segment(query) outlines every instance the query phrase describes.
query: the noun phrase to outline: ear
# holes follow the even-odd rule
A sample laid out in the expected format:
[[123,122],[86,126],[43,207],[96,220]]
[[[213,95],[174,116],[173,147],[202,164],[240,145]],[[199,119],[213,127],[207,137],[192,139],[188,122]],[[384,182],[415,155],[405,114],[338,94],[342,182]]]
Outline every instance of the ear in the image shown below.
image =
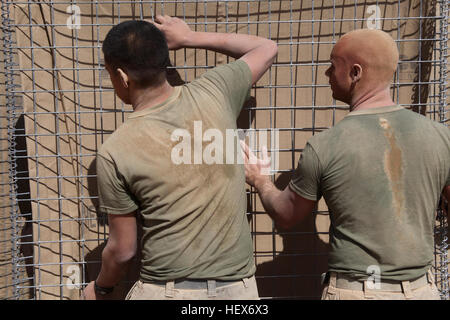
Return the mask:
[[357,82],[361,79],[363,70],[362,69],[361,65],[357,64],[354,64],[351,69],[351,73],[350,76],[352,79],[352,83],[356,83]]
[[120,68],[118,68],[117,71],[119,75],[121,82],[121,84],[124,86],[122,87],[128,88],[129,86],[129,79],[127,74]]

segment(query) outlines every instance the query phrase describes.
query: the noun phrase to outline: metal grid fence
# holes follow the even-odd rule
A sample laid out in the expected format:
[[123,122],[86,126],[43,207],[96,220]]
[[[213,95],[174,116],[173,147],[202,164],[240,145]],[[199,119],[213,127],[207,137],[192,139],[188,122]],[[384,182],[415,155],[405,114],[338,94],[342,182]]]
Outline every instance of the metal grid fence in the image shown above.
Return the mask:
[[[0,268],[0,299],[78,299],[81,287],[94,278],[99,269],[101,250],[107,237],[108,227],[96,210],[95,169],[95,153],[104,140],[125,120],[131,109],[116,98],[102,63],[101,43],[106,33],[114,24],[131,19],[153,18],[157,14],[174,15],[184,19],[195,30],[256,34],[275,40],[279,46],[279,55],[273,66],[252,89],[252,98],[238,120],[240,128],[280,130],[279,150],[280,166],[274,178],[277,187],[284,187],[296,165],[305,142],[312,135],[332,126],[346,114],[347,107],[332,99],[324,74],[332,46],[342,34],[355,28],[374,27],[390,32],[398,44],[401,60],[392,85],[392,93],[397,103],[447,125],[449,121],[448,94],[448,1],[360,1],[356,0],[310,1],[213,1],[7,1],[2,1],[3,65],[1,84],[6,90],[0,96],[2,143],[0,150],[1,195]],[[248,214],[251,222],[260,295],[264,298],[317,299],[320,293],[320,274],[326,270],[329,219],[326,205],[321,201],[313,217],[290,231],[277,230],[265,213],[254,190],[248,190]],[[229,61],[228,57],[203,50],[186,49],[171,53],[170,78],[173,84],[187,83],[213,66]],[[440,209],[437,220],[434,270],[443,299],[448,299],[447,220]],[[122,282],[124,293],[133,280],[131,276]]]

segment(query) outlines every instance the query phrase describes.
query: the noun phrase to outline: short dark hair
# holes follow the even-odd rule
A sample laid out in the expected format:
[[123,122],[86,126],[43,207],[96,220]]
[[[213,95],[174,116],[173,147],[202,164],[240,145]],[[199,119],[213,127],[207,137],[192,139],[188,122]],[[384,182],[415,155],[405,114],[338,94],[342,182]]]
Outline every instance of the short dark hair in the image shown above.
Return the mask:
[[166,40],[162,32],[152,24],[143,20],[136,21],[132,20],[123,22],[113,27],[106,36],[102,46],[105,62],[114,70],[118,68],[122,68],[139,87],[146,87],[161,83],[165,78],[165,74],[166,68],[169,64],[169,54]]

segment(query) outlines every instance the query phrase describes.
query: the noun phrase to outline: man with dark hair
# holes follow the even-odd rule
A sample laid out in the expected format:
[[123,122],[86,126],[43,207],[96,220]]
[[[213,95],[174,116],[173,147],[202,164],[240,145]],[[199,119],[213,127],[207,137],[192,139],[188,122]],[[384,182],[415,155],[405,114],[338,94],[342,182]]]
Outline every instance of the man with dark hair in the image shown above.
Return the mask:
[[116,26],[110,30],[105,39],[102,46],[105,64],[112,70],[120,69],[126,72],[136,86],[140,88],[153,87],[162,84],[165,80],[165,74],[166,68],[169,64],[169,53],[166,41],[162,32],[150,23],[145,21],[126,21]]
[[[99,150],[96,162],[100,210],[108,214],[109,239],[102,253],[102,266],[98,277],[84,289],[85,299],[98,299],[107,298],[126,270],[137,249],[137,216],[142,221],[142,253],[140,277],[128,294],[127,299],[258,299],[251,236],[246,214],[245,176],[243,166],[219,161],[211,164],[196,161],[198,142],[195,135],[196,125],[200,124],[203,130],[214,130],[224,135],[227,129],[236,129],[236,120],[252,86],[271,65],[277,53],[277,44],[270,40],[250,35],[194,32],[180,19],[167,16],[157,16],[155,22],[128,21],[113,27],[106,37],[103,46],[106,67],[117,95],[127,104],[131,104],[134,110],[127,120],[108,138]],[[210,70],[189,84],[173,87],[167,82],[165,69],[168,64],[168,49],[177,49],[182,47],[207,49],[228,54],[238,60]],[[180,164],[173,158],[179,156],[179,136],[174,132],[193,132],[195,137],[191,145],[191,135],[187,134],[182,142],[194,147],[194,164]],[[200,149],[207,134],[200,133]],[[183,149],[183,158],[187,154],[190,161],[191,150]]]
[[334,127],[315,135],[307,142],[289,186],[282,191],[278,190],[267,176],[260,174],[270,163],[265,159],[257,162],[255,156],[244,143],[247,182],[256,188],[266,210],[279,226],[286,228],[292,227],[312,212],[323,195],[330,212],[330,242],[331,248],[322,299],[440,299],[430,269],[432,264],[434,243],[433,229],[439,198],[442,192],[450,200],[450,132],[445,126],[394,104],[390,95],[390,85],[397,66],[398,54],[396,44],[388,34],[382,31],[362,29],[347,33],[337,42],[330,55],[331,65],[326,72],[330,82],[333,97],[350,105],[350,113]]

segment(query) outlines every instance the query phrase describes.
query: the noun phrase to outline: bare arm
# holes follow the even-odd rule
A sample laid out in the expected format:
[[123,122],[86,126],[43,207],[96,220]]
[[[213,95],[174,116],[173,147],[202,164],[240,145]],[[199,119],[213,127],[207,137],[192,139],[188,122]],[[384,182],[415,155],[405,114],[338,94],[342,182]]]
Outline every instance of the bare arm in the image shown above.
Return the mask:
[[[96,280],[98,286],[107,288],[115,286],[121,279],[127,270],[131,260],[135,256],[137,248],[137,230],[135,212],[123,215],[108,215],[109,229],[109,236],[108,241],[102,253],[102,263],[100,272]],[[102,297],[97,296],[94,291],[94,284],[92,281],[84,290],[85,299],[101,299]]]
[[267,158],[260,160],[251,152],[246,144],[242,142],[241,144],[244,158],[246,179],[247,183],[255,187],[259,195],[265,209],[278,226],[287,229],[293,226],[311,214],[316,206],[316,201],[309,200],[302,197],[292,191],[287,187],[282,191],[278,190],[274,184],[270,180],[269,176],[263,173],[267,171],[267,166],[271,166]]
[[264,38],[246,34],[198,32],[192,31],[184,21],[175,17],[163,16],[157,16],[154,22],[150,21],[163,32],[167,40],[169,49],[175,50],[181,48],[198,48],[211,50],[229,55],[237,59],[241,59],[246,62],[250,69],[252,74],[252,84],[256,83],[260,78],[272,64],[277,54],[277,45],[274,41]]
[[[444,186],[443,194],[445,198],[447,201],[447,203],[450,203],[450,185],[445,187]],[[449,213],[447,208],[447,213],[446,211],[447,217],[449,217]]]
[[276,224],[285,229],[291,228],[292,227],[312,213],[316,206],[316,202],[304,198],[292,191],[287,187],[282,191],[278,190],[274,184],[268,179],[264,181],[262,179],[256,181],[254,186],[257,190],[264,207],[267,212],[275,222]]
[[110,287],[116,285],[122,277],[130,261],[136,253],[137,247],[137,230],[135,212],[124,215],[108,215],[109,229],[109,236],[107,244],[102,253],[102,265],[100,273],[97,278],[97,285],[104,287]]
[[444,186],[443,194],[447,201],[450,202],[450,185],[445,187]]

